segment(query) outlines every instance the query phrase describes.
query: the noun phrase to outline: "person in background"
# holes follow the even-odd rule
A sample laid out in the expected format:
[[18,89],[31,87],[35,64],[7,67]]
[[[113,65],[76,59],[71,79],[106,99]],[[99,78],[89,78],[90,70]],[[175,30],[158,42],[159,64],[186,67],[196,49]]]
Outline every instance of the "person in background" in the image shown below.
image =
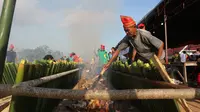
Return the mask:
[[195,59],[194,58],[195,61],[199,59],[197,58],[200,58],[200,48],[196,48],[198,49],[196,51],[193,55]]
[[44,55],[46,56],[42,59],[47,60],[53,60],[55,63],[55,61],[52,55]]
[[69,63],[70,60],[68,56],[66,59],[66,61],[68,61]]
[[73,51],[70,55],[69,59],[71,60],[69,61],[78,62],[79,62],[79,56],[75,53]]
[[79,56],[76,54],[74,54],[73,57],[73,61],[78,63],[79,61]]
[[117,48],[113,47],[111,49],[111,54],[113,55],[115,53],[116,49]]
[[184,63],[187,61],[188,55],[187,56],[186,51],[183,51],[180,55],[180,60],[183,64]]
[[123,50],[119,53],[119,60],[123,62],[126,62],[127,61],[129,57],[128,56],[129,51],[129,47]]
[[120,51],[125,49],[128,47],[133,47],[136,51],[138,56],[136,57],[144,62],[148,62],[151,57],[155,54],[156,54],[159,59],[161,59],[163,51],[164,45],[164,43],[159,39],[152,35],[150,34],[152,33],[147,33],[148,31],[136,28],[136,24],[134,20],[131,17],[127,16],[120,16],[123,24],[124,30],[126,34],[126,35],[118,44],[118,45],[117,49],[112,57],[109,61],[104,67],[104,71],[106,71],[108,68],[117,57],[119,55]]
[[200,55],[200,48],[197,48],[196,52],[193,54],[197,55]]
[[115,50],[116,50],[115,47],[112,47],[109,53],[108,52],[109,60],[111,59],[113,54],[114,54]]
[[142,23],[141,22],[138,26],[139,30],[140,29],[146,30],[145,25]]
[[6,56],[6,61],[9,62],[15,63],[17,60],[17,55],[15,51],[14,50],[14,45],[12,43],[9,47],[9,51],[8,49]]
[[74,60],[73,57],[75,54],[73,51],[69,56],[69,61],[73,61]]
[[180,62],[180,57],[178,52],[175,52],[173,56],[172,57],[172,62]]
[[110,60],[112,57],[112,55],[111,50],[108,54]]
[[83,61],[82,57],[79,56],[79,63],[83,63]]
[[59,59],[63,60],[67,60],[67,58],[68,57],[64,56]]
[[97,55],[99,59],[99,61],[97,69],[97,75],[99,75],[103,66],[108,62],[109,58],[108,54],[105,50],[105,46],[103,45],[102,44],[99,50],[98,48]]

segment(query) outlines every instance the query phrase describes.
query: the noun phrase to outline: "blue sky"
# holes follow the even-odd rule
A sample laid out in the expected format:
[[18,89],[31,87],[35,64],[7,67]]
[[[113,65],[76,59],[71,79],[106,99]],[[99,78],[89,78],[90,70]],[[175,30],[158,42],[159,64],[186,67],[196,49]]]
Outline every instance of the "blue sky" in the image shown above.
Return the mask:
[[[137,23],[147,13],[158,4],[159,0],[17,0],[15,13],[9,43],[13,43],[18,50],[24,48],[34,48],[40,45],[48,45],[51,49],[59,50],[67,54],[73,50],[81,55],[92,53],[91,52],[95,49],[102,44],[106,45],[106,48],[109,49],[117,44],[119,40],[123,38],[125,34],[122,28],[122,26],[119,15],[125,15],[132,16]],[[0,11],[2,8],[3,0],[0,0]]]

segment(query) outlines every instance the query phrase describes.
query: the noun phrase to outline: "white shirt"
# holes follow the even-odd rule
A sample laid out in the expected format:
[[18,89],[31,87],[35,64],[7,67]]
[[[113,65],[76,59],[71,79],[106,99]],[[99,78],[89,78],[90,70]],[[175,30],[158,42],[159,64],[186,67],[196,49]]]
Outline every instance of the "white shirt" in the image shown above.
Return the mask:
[[129,52],[129,47],[121,51],[119,55],[120,59],[124,62],[126,61],[126,57],[123,55],[126,54]]
[[186,62],[186,54],[182,53],[180,54],[181,62],[185,63],[183,62]]

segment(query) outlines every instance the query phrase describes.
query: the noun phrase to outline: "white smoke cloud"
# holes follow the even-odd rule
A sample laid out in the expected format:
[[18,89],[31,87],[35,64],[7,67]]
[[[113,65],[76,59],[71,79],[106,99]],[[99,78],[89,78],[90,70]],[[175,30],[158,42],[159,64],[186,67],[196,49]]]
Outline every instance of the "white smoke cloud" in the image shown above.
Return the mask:
[[[72,8],[67,7],[63,7],[58,10],[49,10],[42,5],[44,7],[41,7],[41,1],[39,0],[17,0],[15,10],[13,21],[14,26],[25,26],[34,25],[38,27],[41,25],[47,25],[48,20],[49,21],[54,22],[58,22],[57,24],[61,29],[62,30],[66,30],[66,35],[68,35],[65,40],[67,40],[66,42],[68,47],[70,48],[66,50],[70,52],[73,51],[82,56],[85,58],[91,59],[94,53],[94,49],[98,47],[102,44],[101,40],[106,29],[108,27],[112,26],[116,24],[116,19],[118,22],[119,18],[119,17],[118,13],[121,7],[122,0],[77,0],[74,5],[70,7]],[[3,1],[3,0],[0,0],[0,10],[1,12]],[[63,2],[63,0],[57,0],[57,2]],[[46,32],[39,32],[42,33],[48,33]]]
[[91,59],[91,58],[94,54],[94,48],[95,48],[99,47],[101,43],[101,38],[104,36],[102,35],[105,31],[106,27],[111,26],[115,24],[117,19],[119,19],[118,16],[117,11],[121,8],[119,7],[121,2],[120,0],[108,0],[110,1],[104,0],[84,0],[79,3],[76,8],[69,10],[66,11],[66,17],[65,17],[63,22],[59,25],[66,28],[66,32],[68,33],[68,37],[69,41],[68,43],[70,47],[70,50],[76,52],[82,56],[86,59]]

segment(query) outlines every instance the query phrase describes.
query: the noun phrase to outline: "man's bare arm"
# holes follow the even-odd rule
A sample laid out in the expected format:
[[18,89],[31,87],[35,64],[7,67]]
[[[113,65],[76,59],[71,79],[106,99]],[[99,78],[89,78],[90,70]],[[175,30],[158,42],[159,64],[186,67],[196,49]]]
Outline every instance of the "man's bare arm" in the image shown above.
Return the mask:
[[137,53],[136,49],[133,50],[132,61],[136,60],[135,59],[136,53]]
[[164,45],[163,41],[160,47],[159,47],[157,56],[160,60],[161,55],[162,56]]
[[113,55],[111,59],[110,59],[108,63],[110,66],[112,62],[115,61],[118,56],[120,52],[120,50],[116,50]]

